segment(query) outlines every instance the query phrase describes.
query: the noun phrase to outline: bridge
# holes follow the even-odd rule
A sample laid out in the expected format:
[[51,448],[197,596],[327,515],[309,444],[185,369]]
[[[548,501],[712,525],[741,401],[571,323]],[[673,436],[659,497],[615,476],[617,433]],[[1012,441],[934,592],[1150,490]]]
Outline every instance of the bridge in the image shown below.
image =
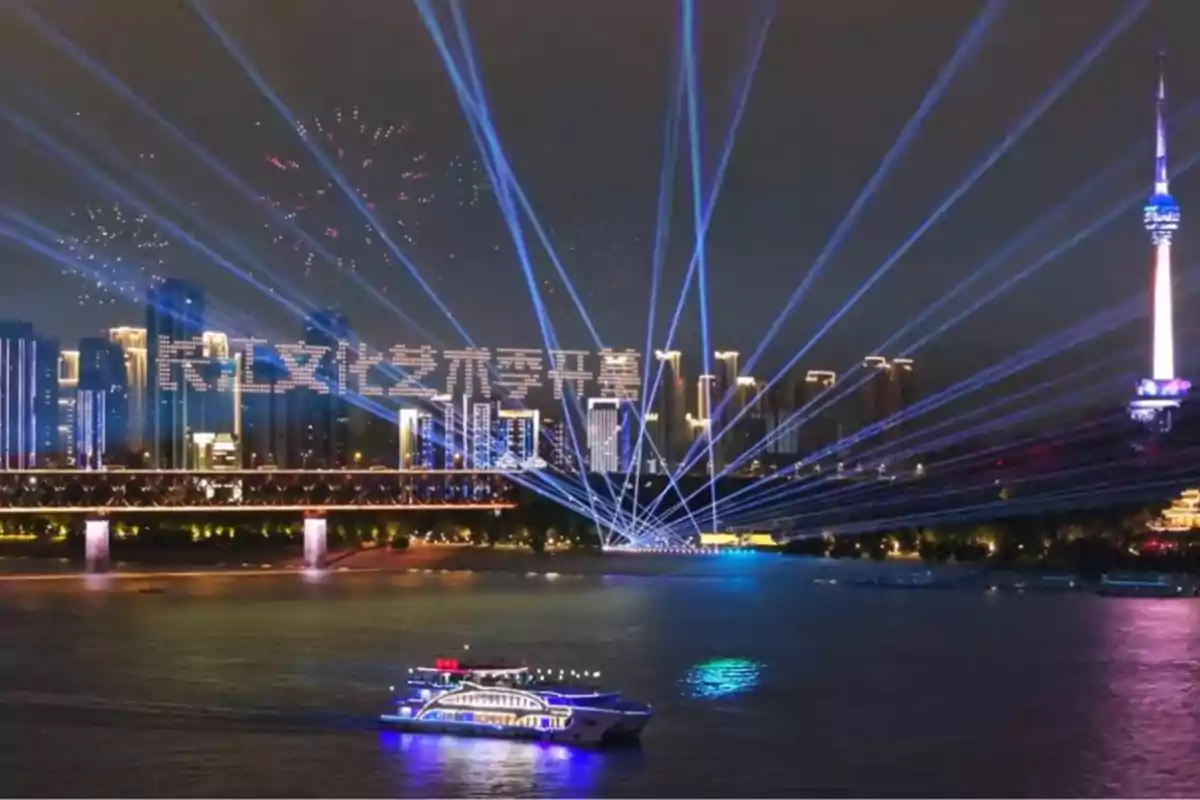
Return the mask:
[[133,470],[0,470],[0,515],[82,514],[104,516],[120,513],[298,512],[457,510],[492,510],[512,508],[515,504],[512,485],[501,471],[455,470],[243,470],[215,471]]
[[107,570],[109,547],[109,518],[116,515],[203,513],[295,513],[304,515],[305,564],[317,569],[325,565],[327,514],[337,512],[457,511],[472,510],[497,512],[517,507],[510,472],[475,470],[278,470],[274,469],[213,471],[120,469],[87,471],[50,469],[0,471],[0,515],[85,515],[86,560],[90,571]]

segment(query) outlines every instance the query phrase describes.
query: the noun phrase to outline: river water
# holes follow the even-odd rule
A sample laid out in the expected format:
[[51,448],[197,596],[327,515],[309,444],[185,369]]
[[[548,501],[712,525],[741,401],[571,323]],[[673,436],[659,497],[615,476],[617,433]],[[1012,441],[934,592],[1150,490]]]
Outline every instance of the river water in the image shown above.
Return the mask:
[[[818,567],[802,560],[731,556],[722,571],[655,577],[557,577],[473,573],[109,579],[0,582],[0,794],[34,796],[847,796],[1179,796],[1200,795],[1200,600],[1102,599],[1086,595],[990,595],[972,592],[862,589],[814,584]],[[638,751],[591,752],[546,745],[379,732],[370,726],[403,666],[457,653],[468,642],[477,656],[496,654],[547,666],[602,671],[602,681],[654,705],[655,716]]]

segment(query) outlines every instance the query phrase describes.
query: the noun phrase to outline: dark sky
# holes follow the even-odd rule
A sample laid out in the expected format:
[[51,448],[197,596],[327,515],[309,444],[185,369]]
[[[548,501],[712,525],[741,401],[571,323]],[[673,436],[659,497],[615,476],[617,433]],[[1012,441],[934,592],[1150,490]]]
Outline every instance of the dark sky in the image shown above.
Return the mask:
[[[253,188],[276,202],[343,263],[342,272],[314,256],[198,158],[22,18],[15,3],[0,15],[4,110],[36,123],[274,291],[342,308],[358,332],[375,346],[424,343],[368,286],[452,347],[463,341],[336,189],[318,193],[327,181],[295,135],[188,5],[174,0],[54,0],[27,4]],[[324,143],[469,334],[484,346],[537,346],[542,339],[517,258],[440,59],[413,5],[372,0],[218,0],[208,8],[309,131],[333,133]],[[834,4],[781,0],[775,10],[708,238],[712,343],[751,352],[875,169],[982,4],[960,0],[850,0]],[[492,113],[505,152],[606,345],[644,346],[665,117],[678,45],[678,8],[672,0],[467,0],[465,7]],[[1200,5],[1192,0],[1156,1],[824,338],[800,366],[844,370],[1088,180],[1124,159],[1070,214],[965,295],[973,300],[1150,183],[1155,52],[1169,50],[1171,106],[1179,111],[1200,98],[1200,56],[1192,45],[1200,25]],[[1013,0],[928,118],[920,133],[768,351],[768,367],[801,347],[1129,5],[1109,0]],[[220,325],[277,338],[299,335],[291,312],[149,220],[137,226],[138,210],[89,177],[0,120],[3,202],[106,263],[138,264],[130,288],[154,273],[202,282]],[[1136,206],[918,353],[931,384],[974,371],[1144,289],[1149,283],[1150,249]],[[0,316],[26,318],[65,341],[143,316],[135,298],[113,297],[9,239],[0,241]],[[757,0],[700,0],[701,174],[709,186],[767,4]],[[658,329],[675,304],[694,237],[686,139],[677,168]],[[533,264],[562,344],[588,349],[593,343],[549,262],[531,237]],[[1183,175],[1172,187],[1185,215],[1175,263],[1185,272],[1190,258],[1188,209],[1200,209],[1200,176]],[[1073,354],[1064,366],[1120,352],[1148,339],[1148,321]],[[1181,162],[1200,146],[1200,121],[1180,115],[1172,131],[1173,160]],[[107,148],[202,218],[189,220],[107,156]],[[699,310],[694,298],[685,309],[677,344],[689,354],[699,351]],[[1179,338],[1192,338],[1189,301],[1178,302]]]

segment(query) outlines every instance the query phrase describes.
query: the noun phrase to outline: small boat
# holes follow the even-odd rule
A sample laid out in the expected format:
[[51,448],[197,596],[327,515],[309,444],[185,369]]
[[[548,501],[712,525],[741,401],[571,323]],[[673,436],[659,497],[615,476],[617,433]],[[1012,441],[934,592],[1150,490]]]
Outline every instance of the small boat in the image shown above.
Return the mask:
[[571,681],[599,678],[599,672],[571,672],[564,670],[539,670],[502,664],[469,665],[456,659],[438,658],[432,667],[412,667],[403,686],[393,686],[393,708],[379,717],[384,726],[412,732],[541,740],[570,745],[603,745],[636,742],[651,717],[649,705],[624,700],[619,693]]

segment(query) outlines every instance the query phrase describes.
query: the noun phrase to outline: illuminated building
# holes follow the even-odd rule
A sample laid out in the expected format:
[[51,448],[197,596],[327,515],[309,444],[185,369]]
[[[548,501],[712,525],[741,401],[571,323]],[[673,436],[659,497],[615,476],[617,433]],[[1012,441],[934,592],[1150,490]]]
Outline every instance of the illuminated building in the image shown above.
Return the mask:
[[657,412],[649,411],[644,416],[645,437],[641,444],[640,456],[641,466],[641,471],[647,474],[666,474],[667,466],[664,460],[648,444],[652,442],[658,442],[661,438],[659,417]]
[[242,458],[240,443],[230,434],[225,433],[193,432],[189,438],[189,469],[204,471],[234,471],[241,468]]
[[588,398],[586,423],[589,469],[595,473],[616,473],[622,471],[621,402],[613,398]]
[[895,405],[894,384],[892,378],[892,367],[887,358],[880,356],[869,356],[864,359],[862,366],[868,374],[862,386],[863,408],[863,425],[884,424],[893,412]]
[[470,465],[471,469],[492,469],[494,464],[496,447],[493,425],[495,419],[493,402],[488,401],[470,402],[467,434],[469,443]]
[[65,463],[76,465],[76,428],[77,392],[79,380],[80,355],[78,350],[64,350],[60,352],[58,363],[58,420],[57,451],[65,457]]
[[149,451],[151,465],[157,468],[182,469],[186,467],[188,440],[190,398],[198,390],[197,383],[188,372],[189,356],[194,360],[199,354],[200,343],[204,328],[204,299],[200,290],[188,283],[177,279],[169,279],[149,289],[147,296],[147,364],[149,376],[147,399],[148,410],[144,440]]
[[800,427],[792,417],[793,409],[789,401],[789,389],[784,386],[775,386],[769,390],[766,398],[761,403],[760,413],[763,420],[763,433],[768,443],[764,449],[765,453],[775,465],[781,466],[794,460],[799,451]]
[[497,414],[497,448],[504,466],[534,467],[540,459],[538,451],[538,443],[540,435],[540,416],[538,410],[526,409],[500,409]]
[[1137,385],[1135,398],[1130,404],[1129,409],[1132,419],[1162,431],[1170,430],[1173,415],[1190,388],[1190,383],[1176,376],[1174,348],[1171,247],[1173,235],[1180,223],[1180,208],[1170,193],[1167,154],[1165,67],[1163,56],[1159,56],[1159,77],[1156,99],[1156,143],[1154,189],[1144,209],[1144,226],[1150,234],[1155,253],[1153,288],[1152,374]]
[[7,469],[31,469],[39,464],[37,427],[38,391],[38,344],[32,325],[18,322],[0,322],[0,467]]
[[715,385],[716,375],[700,375],[697,382],[697,419],[706,421],[712,418],[712,405],[716,403]]
[[715,359],[714,368],[714,392],[713,405],[716,406],[736,384],[738,373],[739,353],[735,351],[718,351],[713,354]]
[[569,446],[567,439],[569,434],[560,420],[548,418],[542,421],[539,448],[539,457],[552,468],[563,471],[571,470],[572,461],[568,458]]
[[1150,522],[1148,526],[1151,530],[1168,533],[1184,533],[1200,529],[1200,489],[1190,489],[1182,492],[1179,498],[1173,500],[1171,506],[1164,510],[1160,517]]
[[128,422],[125,435],[125,446],[132,452],[140,452],[143,447],[144,422],[146,417],[148,376],[147,333],[145,328],[117,327],[109,330],[109,340],[119,345],[124,355],[128,401]]
[[350,348],[342,346],[350,341],[350,329],[346,317],[335,310],[325,309],[310,314],[304,321],[303,338],[307,358],[315,360],[313,376],[319,389],[308,385],[288,386],[289,434],[289,461],[304,460],[328,468],[347,467],[352,460],[350,443],[351,435],[351,408],[344,395],[345,386],[348,380]]
[[823,370],[809,370],[806,374],[803,383],[797,385],[795,403],[799,418],[798,443],[799,451],[807,455],[817,452],[833,445],[840,437],[839,423],[834,409],[825,406],[825,393],[835,385],[837,377],[835,372]]
[[[758,402],[759,388],[756,380],[749,376],[739,376],[735,381],[734,395],[730,404],[730,422],[733,426],[723,437],[723,454],[727,464],[733,464],[745,454],[766,435],[766,424],[762,404]],[[752,469],[753,461],[748,461],[738,466],[738,472]],[[732,422],[734,410],[743,416],[736,423]]]
[[466,450],[463,427],[464,416],[455,404],[454,399],[451,395],[436,395],[431,400],[434,413],[437,418],[437,426],[440,430],[439,442],[442,454],[442,468],[447,469],[463,469]]
[[740,410],[737,406],[735,393],[739,366],[739,352],[730,350],[715,351],[713,364],[714,374],[712,389],[711,412],[706,418],[711,418],[709,429],[722,438],[714,453],[718,468],[723,467],[731,450],[736,449],[723,433],[725,427],[729,421],[735,418]]
[[58,452],[58,368],[60,349],[57,341],[39,338],[35,357],[36,385],[35,410],[36,419],[34,425],[37,455],[34,461],[40,466],[49,466],[55,463]]
[[[917,381],[914,361],[910,358],[893,358],[891,364],[894,404],[893,413],[903,412],[911,408],[917,401]],[[910,435],[916,426],[916,421],[910,418],[899,421],[894,430],[894,435],[900,438]]]
[[[711,420],[694,418],[691,414],[686,414],[686,423],[689,436],[689,446],[693,446],[707,450],[707,444],[706,440],[710,432]],[[697,465],[707,474],[711,476],[710,464],[707,457],[699,458]]]
[[425,410],[409,408],[402,408],[398,412],[399,469],[434,469],[437,447],[435,439],[433,414]]
[[681,353],[676,350],[664,351],[655,351],[655,357],[660,363],[662,373],[657,395],[655,411],[658,417],[656,445],[668,468],[674,468],[683,460],[689,437],[686,420],[686,389],[681,370]]
[[84,469],[97,469],[124,455],[125,433],[128,423],[128,398],[126,380],[125,358],[120,345],[105,338],[88,338],[81,340],[78,355],[78,375],[74,432],[75,448],[75,465]]
[[249,346],[241,355],[244,384],[262,387],[263,391],[243,394],[242,406],[243,410],[242,443],[249,467],[270,466],[287,467],[288,442],[287,437],[287,396],[277,390],[287,377],[286,367],[274,349],[263,344]]

